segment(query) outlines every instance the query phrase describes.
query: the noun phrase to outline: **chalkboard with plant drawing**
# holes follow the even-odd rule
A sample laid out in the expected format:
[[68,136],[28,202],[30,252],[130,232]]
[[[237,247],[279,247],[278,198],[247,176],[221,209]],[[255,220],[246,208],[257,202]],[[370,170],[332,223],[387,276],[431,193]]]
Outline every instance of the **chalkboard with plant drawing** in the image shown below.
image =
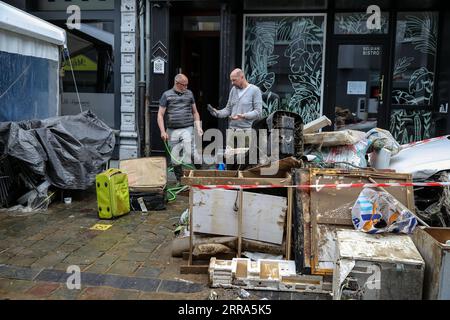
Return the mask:
[[248,15],[245,22],[244,69],[248,80],[259,87],[263,94],[263,113],[267,115],[277,110],[286,110],[295,112],[301,115],[305,124],[319,117],[321,113],[323,68],[324,16],[259,16]]
[[353,12],[351,13],[336,13],[335,15],[334,30],[335,34],[384,34],[388,33],[389,18],[387,12],[383,12],[380,17],[380,29],[376,28],[370,29],[367,28],[367,22],[371,15],[371,13],[361,12]]
[[[437,45],[438,28],[437,13],[421,12],[422,13],[406,14],[398,19],[396,41],[396,56],[393,75],[392,105],[414,105],[428,108],[432,107],[434,84],[434,73]],[[431,137],[432,112],[428,110],[417,111],[404,109],[391,111],[390,130],[394,137],[401,143],[416,141]]]
[[429,138],[431,138],[434,134],[432,126],[432,112],[425,110],[415,110],[397,109],[391,111],[390,131],[395,139],[401,144],[404,144]]

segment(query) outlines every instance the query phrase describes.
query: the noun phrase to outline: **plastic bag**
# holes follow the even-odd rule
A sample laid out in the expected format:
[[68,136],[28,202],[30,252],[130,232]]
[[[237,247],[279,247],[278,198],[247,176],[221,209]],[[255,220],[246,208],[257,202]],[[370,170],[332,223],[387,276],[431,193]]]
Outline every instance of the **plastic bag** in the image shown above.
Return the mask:
[[187,208],[181,215],[179,220],[177,224],[176,223],[176,228],[174,231],[175,236],[178,237],[182,237],[188,235],[189,235],[188,227],[190,222],[189,219],[189,211]]
[[366,137],[372,147],[376,150],[381,150],[383,147],[390,151],[392,156],[396,154],[400,151],[401,147],[399,143],[395,139],[389,131],[382,129],[378,128],[374,128],[367,132]]
[[398,201],[388,193],[380,191],[376,191],[370,188],[364,188],[360,194],[352,209],[352,220],[356,229],[367,233],[374,234],[387,232],[411,234],[416,226],[418,221],[408,209],[400,211],[397,205]]
[[321,153],[319,151],[319,158],[322,158],[322,161],[326,163],[333,163],[337,167],[346,169],[365,168],[367,167],[367,162],[365,157],[367,150],[369,146],[367,140],[362,140],[357,143],[353,145],[332,147],[328,148],[323,148]]

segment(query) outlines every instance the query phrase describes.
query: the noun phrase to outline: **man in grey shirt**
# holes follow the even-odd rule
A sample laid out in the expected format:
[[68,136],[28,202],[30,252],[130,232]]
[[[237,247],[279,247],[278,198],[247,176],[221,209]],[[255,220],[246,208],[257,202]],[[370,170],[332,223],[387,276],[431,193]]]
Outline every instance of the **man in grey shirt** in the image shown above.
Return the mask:
[[234,138],[237,137],[238,141],[245,139],[245,145],[241,147],[249,147],[251,142],[251,129],[253,121],[261,118],[262,114],[262,95],[260,89],[256,86],[247,82],[243,71],[237,68],[231,72],[230,79],[233,86],[230,92],[228,101],[226,107],[220,110],[218,110],[209,105],[208,104],[208,109],[212,115],[218,118],[224,118],[229,117],[229,128],[227,131],[227,147],[235,148]]
[[[192,92],[187,89],[188,83],[188,78],[182,74],[178,74],[175,78],[175,82],[173,88],[164,92],[160,100],[157,120],[161,135],[162,141],[168,141],[173,155],[175,159],[171,159],[177,181],[180,182],[183,173],[181,162],[191,163],[192,158],[195,154],[194,124],[197,132],[201,137],[203,133],[201,126],[200,117],[196,107],[195,100]],[[165,128],[164,116],[167,115],[167,132]]]

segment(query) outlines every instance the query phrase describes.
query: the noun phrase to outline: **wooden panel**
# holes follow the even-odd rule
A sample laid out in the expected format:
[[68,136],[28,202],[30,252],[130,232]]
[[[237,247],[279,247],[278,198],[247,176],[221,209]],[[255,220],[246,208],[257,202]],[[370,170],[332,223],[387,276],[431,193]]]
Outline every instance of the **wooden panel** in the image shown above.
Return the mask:
[[329,119],[325,116],[321,116],[321,117],[309,123],[304,125],[303,133],[305,134],[314,133],[322,128],[327,126],[331,126],[332,123],[330,119]]
[[318,224],[314,230],[315,239],[313,240],[314,246],[314,250],[317,254],[318,259],[315,259],[313,267],[314,271],[314,274],[319,274],[323,275],[332,274],[334,267],[334,263],[336,256],[336,243],[337,231],[345,229],[354,230],[353,224],[347,226],[341,225],[337,226],[332,224]]
[[180,274],[208,274],[208,269],[209,265],[184,265],[180,266]]
[[190,171],[185,171],[184,177],[181,179],[181,183],[185,185],[290,185],[292,182],[292,177],[288,173],[280,171],[277,175],[266,177],[261,177],[254,173],[247,171],[229,171],[207,170],[194,170]]
[[[297,209],[296,207],[297,214],[295,223],[297,227],[295,238],[296,262],[300,263],[299,268],[310,268],[311,250],[311,239],[310,228],[311,224],[310,211],[310,194],[309,190],[297,189],[296,191]],[[310,180],[310,170],[296,170],[296,183],[301,184],[308,185]],[[298,262],[297,256],[301,259],[302,262]]]
[[304,134],[304,144],[307,145],[313,144],[314,145],[320,145],[324,147],[338,146],[347,145],[353,145],[361,140],[365,137],[365,133],[363,132],[352,130],[344,130],[340,131],[324,132],[316,133]]
[[435,228],[416,228],[412,235],[412,239],[415,245],[425,262],[424,291],[423,299],[428,300],[446,300],[450,299],[450,282],[448,279],[450,266],[449,261],[450,247],[445,245],[446,241],[450,240],[450,228]]
[[[311,268],[312,247],[311,224],[311,214],[310,203],[311,199],[309,189],[308,192],[304,192],[302,195],[302,204],[304,211],[303,220],[304,226],[305,248],[305,268]],[[302,177],[301,183],[303,184],[303,181],[308,184],[311,184],[311,176],[310,172],[306,172],[300,176]]]
[[288,204],[286,224],[287,225],[286,232],[286,260],[290,260],[291,253],[292,227],[292,220],[293,200],[293,189],[289,187],[288,192],[288,196],[287,198]]
[[[193,190],[193,231],[202,233],[234,236],[238,236],[238,215],[239,199],[237,191],[221,190]],[[245,238],[278,244],[282,244],[287,206],[287,202],[285,197],[280,197],[256,193],[244,192],[243,202],[242,233],[242,237]]]
[[[254,173],[258,175],[262,175],[264,173],[264,169],[268,169],[271,165],[273,169],[274,167],[278,167],[279,172],[289,172],[294,168],[300,168],[302,164],[302,161],[297,159],[293,157],[288,157],[274,162],[269,165],[265,165],[257,166],[248,170],[247,172],[249,172]],[[272,176],[272,174],[269,175]]]

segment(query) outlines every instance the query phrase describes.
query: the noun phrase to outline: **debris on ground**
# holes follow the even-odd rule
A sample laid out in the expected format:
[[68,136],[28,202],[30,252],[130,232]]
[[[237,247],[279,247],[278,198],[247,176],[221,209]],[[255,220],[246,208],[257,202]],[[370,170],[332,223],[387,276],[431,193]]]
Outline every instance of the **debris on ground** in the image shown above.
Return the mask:
[[90,111],[86,111],[77,115],[56,117],[42,120],[31,120],[16,122],[1,122],[0,127],[0,148],[1,152],[0,161],[0,207],[10,207],[17,204],[24,206],[30,210],[46,210],[52,198],[52,192],[64,190],[85,190],[94,185],[96,175],[102,171],[111,157],[115,144],[115,132],[99,119]]
[[425,227],[423,228],[417,228],[413,234],[412,239],[418,250],[425,262],[425,279],[423,289],[423,298],[426,300],[450,300],[450,283],[448,280],[448,271],[450,267],[450,261],[448,258],[450,254],[450,228],[431,228]]
[[[97,182],[108,187],[108,201],[98,201],[99,209],[109,208],[102,218],[111,218],[132,210],[146,213],[155,210],[164,210],[167,201],[174,200],[179,192],[189,190],[190,203],[173,226],[175,230],[171,250],[172,256],[186,259],[188,263],[180,268],[180,273],[208,273],[211,289],[208,300],[217,300],[221,289],[230,291],[236,300],[255,299],[252,290],[322,295],[333,299],[395,299],[407,297],[421,298],[425,264],[419,252],[427,252],[422,243],[413,243],[410,238],[422,231],[418,226],[450,226],[450,186],[413,187],[413,182],[422,181],[450,182],[450,154],[434,156],[439,148],[449,149],[449,136],[401,146],[389,132],[379,128],[317,132],[333,123],[325,116],[307,124],[296,113],[279,111],[255,122],[254,129],[266,129],[270,137],[276,136],[278,145],[272,150],[269,141],[261,144],[273,153],[255,164],[246,163],[236,170],[186,170],[179,186],[167,189],[167,167],[165,157],[153,157],[120,161],[119,169],[109,169],[108,180]],[[36,210],[45,210],[55,196],[55,188],[67,190],[87,188],[109,159],[114,145],[114,132],[88,112],[77,116],[19,124],[9,123],[0,139],[4,152],[0,159],[0,205],[20,210],[19,215],[33,214]],[[336,108],[339,124],[364,125],[346,110]],[[68,159],[58,156],[62,151],[75,154],[76,161],[57,174],[48,169],[53,166],[58,170]],[[122,204],[131,205],[127,210],[117,210],[108,202],[116,196],[129,194],[129,198],[122,197]],[[234,158],[242,155],[248,162],[249,148],[228,149],[223,153]],[[119,192],[113,188],[112,176],[121,174],[128,183]],[[87,122],[95,124],[91,132],[78,132]],[[438,238],[440,248],[450,241],[450,237]],[[399,280],[407,281],[407,292],[401,292]],[[20,147],[12,152],[5,146],[14,142]],[[84,146],[92,134],[97,134],[95,142]],[[372,278],[374,269],[382,274],[381,280]],[[93,155],[88,159],[76,157],[83,152]],[[193,284],[190,280],[175,278],[179,282]],[[24,144],[23,138],[30,139],[31,147]],[[437,160],[428,166],[424,160]],[[383,189],[390,184],[396,184],[394,188]]]
[[284,257],[280,255],[273,255],[265,253],[255,252],[244,251],[242,254],[244,256],[251,259],[251,260],[256,261],[262,259],[280,260]]
[[304,145],[318,145],[324,147],[329,147],[349,145],[353,145],[366,138],[366,134],[360,131],[354,130],[344,130],[340,131],[326,132],[306,134],[304,136]]
[[[416,188],[415,192],[416,212],[421,218],[432,226],[442,227],[446,227],[450,226],[450,186],[446,186],[442,187]],[[432,177],[428,180],[439,182],[450,182],[450,171],[445,171]]]
[[423,259],[410,237],[406,235],[380,234],[373,235],[353,230],[342,230],[337,232],[337,259],[333,275],[333,300],[350,299],[355,300],[417,300],[422,299],[422,290],[424,278],[425,264]]
[[[212,257],[208,269],[211,287],[216,287],[243,290],[248,293],[247,290],[264,290],[294,292],[312,292],[322,294],[329,294],[323,289],[327,286],[323,282],[323,277],[319,276],[297,275],[294,261],[282,260],[269,260],[263,259],[256,261],[244,258],[234,258],[231,260],[218,260]],[[245,294],[239,294],[240,298],[249,297]]]
[[225,254],[234,252],[235,251],[226,246],[222,244],[216,244],[218,243],[214,244],[201,244],[194,247],[193,254],[195,256],[206,255],[210,255],[215,256],[221,254]]
[[[255,124],[254,128],[267,130],[271,135],[276,127],[284,131],[279,140],[278,159],[268,157],[255,166],[244,166],[244,170],[191,170],[186,172],[181,182],[192,187],[190,191],[193,200],[188,211],[182,214],[187,217],[192,213],[193,230],[188,230],[189,221],[184,221],[184,235],[173,240],[172,256],[184,256],[188,262],[182,272],[209,272],[210,287],[238,290],[236,299],[248,299],[251,290],[263,290],[322,294],[345,299],[378,299],[382,297],[396,299],[405,295],[394,288],[390,294],[381,291],[367,292],[367,286],[380,285],[384,288],[399,279],[384,280],[380,283],[371,283],[372,268],[379,262],[389,270],[400,267],[399,271],[414,269],[415,280],[408,283],[412,296],[421,297],[424,263],[410,238],[420,224],[427,227],[429,220],[438,220],[444,227],[450,223],[450,186],[438,186],[439,194],[428,187],[429,194],[420,194],[424,204],[416,210],[419,198],[414,196],[420,189],[414,186],[417,177],[435,177],[435,181],[450,182],[450,169],[450,155],[426,172],[426,164],[414,166],[425,161],[413,159],[422,156],[420,150],[449,142],[447,138],[402,145],[397,142],[389,131],[371,126],[361,131],[349,129],[327,132],[316,132],[332,124],[325,116],[302,126],[302,121],[288,112],[271,115]],[[348,124],[354,128],[365,124],[352,117],[349,111],[337,108],[338,126]],[[358,239],[358,245],[345,247],[349,254],[344,253],[345,238],[339,243],[343,232],[349,232],[350,240]],[[302,185],[292,189],[295,194],[295,204],[289,204],[289,186]],[[405,171],[398,162],[412,162]],[[271,167],[278,167],[276,174],[265,172]],[[383,278],[393,276],[383,269]],[[250,188],[259,185],[277,187]],[[396,187],[384,189],[392,184]],[[227,255],[232,258],[220,258]],[[208,260],[208,264],[199,264]]]
[[210,294],[208,298],[208,300],[216,300],[218,299],[218,295],[216,291],[212,290],[211,289]]
[[177,228],[175,228],[174,233],[176,237],[184,237],[187,235],[189,235],[187,231],[187,229],[189,225],[189,209],[186,209],[181,215],[179,221],[173,225]]
[[240,289],[239,292],[239,297],[243,299],[246,299],[250,297],[250,293],[247,291],[243,289]]

